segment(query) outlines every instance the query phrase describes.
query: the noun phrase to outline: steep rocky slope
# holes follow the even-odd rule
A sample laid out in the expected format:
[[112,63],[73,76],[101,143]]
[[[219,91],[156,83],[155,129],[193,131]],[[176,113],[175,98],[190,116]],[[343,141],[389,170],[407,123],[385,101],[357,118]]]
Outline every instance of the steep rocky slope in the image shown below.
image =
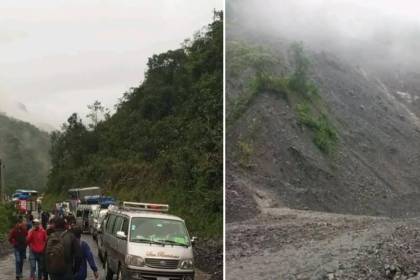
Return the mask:
[[[344,34],[327,33],[338,30],[328,25],[339,24],[345,15],[329,18],[330,4],[317,10],[306,1],[265,2],[232,0],[228,5],[227,44],[227,101],[226,260],[227,279],[280,279],[347,280],[420,279],[418,266],[420,223],[420,68],[414,55],[400,51],[410,49],[406,44],[414,41],[405,37],[408,33],[391,36],[398,27],[397,21],[375,39],[368,31],[363,32],[372,42],[354,36],[346,39],[354,22],[346,22]],[[295,44],[290,39],[305,41],[303,47]],[[402,58],[413,57],[412,61]]]
[[[307,50],[306,54],[311,62],[310,74],[319,91],[319,95],[328,117],[337,132],[338,140],[333,153],[327,155],[314,144],[312,131],[300,123],[297,111],[298,101],[282,98],[270,91],[260,91],[254,95],[238,118],[230,123],[227,134],[228,200],[227,218],[235,216],[235,195],[247,193],[241,183],[243,177],[249,181],[247,188],[253,192],[260,188],[271,192],[277,204],[298,209],[306,209],[342,213],[395,216],[401,217],[419,214],[420,205],[416,202],[420,196],[420,115],[418,107],[420,92],[417,78],[420,74],[411,72],[404,75],[390,72],[386,73],[364,68],[341,60],[330,53]],[[227,86],[228,114],[234,110],[236,100],[246,93],[246,84],[255,74],[251,67],[243,67],[238,76],[229,76],[231,64],[228,57],[227,65],[228,69]],[[272,39],[259,39],[257,44],[268,48],[280,63],[271,70],[276,73],[292,71],[293,63],[287,53],[287,43],[274,44]],[[252,37],[231,35],[232,41],[253,46],[257,43]],[[246,164],[241,163],[246,152]]]
[[226,265],[227,279],[370,279],[420,279],[418,264],[420,225],[420,149],[419,72],[391,66],[387,68],[351,62],[328,52],[313,51],[309,46],[304,52],[310,63],[308,78],[316,93],[309,98],[290,89],[290,81],[297,64],[286,40],[228,29],[227,60],[227,120],[226,249]]

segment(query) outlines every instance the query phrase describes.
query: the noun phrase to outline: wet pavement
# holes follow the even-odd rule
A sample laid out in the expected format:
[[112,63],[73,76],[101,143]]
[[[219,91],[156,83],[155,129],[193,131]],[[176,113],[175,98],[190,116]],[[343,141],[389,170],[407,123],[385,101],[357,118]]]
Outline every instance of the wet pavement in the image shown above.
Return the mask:
[[[12,280],[16,278],[15,271],[15,262],[13,253],[12,253],[0,258],[0,280]],[[100,279],[105,279],[103,267],[97,255],[97,247],[95,242],[90,235],[85,235],[81,238],[88,243],[91,248],[94,258],[95,256],[95,261],[99,271]],[[26,258],[24,265],[23,272],[23,279],[29,279],[30,273],[30,269],[29,262]],[[95,278],[92,271],[88,266],[88,275],[87,279],[90,280],[96,279]],[[29,252],[27,249],[27,258],[29,258]]]

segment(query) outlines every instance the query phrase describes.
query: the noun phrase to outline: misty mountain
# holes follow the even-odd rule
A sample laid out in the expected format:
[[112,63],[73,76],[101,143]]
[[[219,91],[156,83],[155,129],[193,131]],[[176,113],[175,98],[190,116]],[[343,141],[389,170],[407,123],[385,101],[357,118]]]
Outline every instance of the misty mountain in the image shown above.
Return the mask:
[[[269,15],[274,9],[281,10],[273,1],[268,1],[266,6],[257,6],[256,1],[246,1],[240,5],[235,2],[228,7],[227,41],[227,87],[226,91],[228,127],[227,134],[227,217],[232,221],[248,218],[256,214],[255,205],[260,190],[270,194],[272,201],[271,207],[285,207],[341,213],[395,216],[412,216],[420,213],[420,207],[417,202],[420,197],[420,86],[419,82],[420,72],[407,35],[418,29],[416,25],[401,25],[397,22],[387,33],[381,26],[388,26],[384,20],[365,29],[375,30],[374,36],[352,30],[349,25],[347,32],[339,32],[326,20],[317,24],[313,19],[324,14],[308,14],[309,8],[288,9],[296,2],[286,1],[284,11],[275,17]],[[402,27],[406,27],[405,33],[397,34]],[[298,48],[294,42],[303,42]],[[337,20],[337,29],[341,22]]]
[[34,125],[42,131],[51,132],[57,129],[57,128],[46,122],[40,121],[39,119],[33,111],[29,110],[26,104],[12,99],[4,93],[0,93],[0,114],[8,116],[12,118],[22,120],[20,121],[28,122]]
[[6,189],[9,193],[18,188],[30,188],[42,190],[46,187],[47,177],[50,167],[49,149],[50,145],[49,134],[28,123],[0,114],[0,157],[3,161],[5,165],[5,179]]
[[227,6],[228,12],[229,28],[242,32],[246,31],[261,36],[281,38],[289,42],[300,41],[313,50],[319,52],[325,51],[330,52],[354,64],[359,64],[379,70],[383,68],[395,67],[395,70],[420,70],[420,58],[417,54],[420,44],[420,23],[418,19],[418,10],[408,1],[397,2],[385,0],[381,1],[350,1],[346,0],[334,1],[311,0],[285,1],[268,0],[263,3],[256,0],[231,0]]

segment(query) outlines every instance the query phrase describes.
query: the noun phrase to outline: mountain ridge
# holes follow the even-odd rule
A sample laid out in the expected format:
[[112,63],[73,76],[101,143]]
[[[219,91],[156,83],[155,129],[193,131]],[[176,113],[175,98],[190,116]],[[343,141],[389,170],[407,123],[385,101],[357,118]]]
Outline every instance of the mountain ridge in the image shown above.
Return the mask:
[[5,114],[0,114],[0,158],[2,158],[5,165],[5,179],[6,191],[10,193],[15,189],[20,188],[34,188],[42,191],[46,186],[48,172],[50,167],[49,150],[49,136],[47,132],[42,131],[32,124],[13,118],[9,117]]

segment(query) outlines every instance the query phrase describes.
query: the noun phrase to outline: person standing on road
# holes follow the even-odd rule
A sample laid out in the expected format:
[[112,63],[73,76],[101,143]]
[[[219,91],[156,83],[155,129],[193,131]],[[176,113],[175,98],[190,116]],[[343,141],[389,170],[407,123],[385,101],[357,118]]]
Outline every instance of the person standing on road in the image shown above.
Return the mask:
[[16,272],[16,279],[20,279],[23,277],[22,273],[24,261],[26,258],[26,252],[27,242],[26,244],[27,229],[22,217],[18,217],[17,223],[10,232],[8,238],[9,242],[13,245],[14,249],[15,262]]
[[51,280],[74,280],[74,276],[80,269],[82,258],[82,254],[80,245],[74,234],[66,229],[65,220],[61,217],[56,217],[53,222],[54,226],[54,231],[49,235],[46,248],[46,268]]
[[46,210],[42,211],[41,218],[42,225],[44,229],[47,229],[47,227],[50,216],[48,212],[49,211],[44,211]]
[[72,230],[72,228],[76,227],[76,223],[77,225],[76,219],[73,214],[69,213],[71,214],[69,214],[65,217],[66,225],[67,223],[67,228],[68,230]]
[[79,271],[75,276],[74,280],[86,280],[87,276],[87,263],[89,263],[89,265],[93,272],[95,277],[95,279],[99,279],[98,269],[94,260],[94,259],[93,255],[89,246],[85,241],[81,240],[82,230],[80,227],[73,227],[72,229],[76,237],[80,243],[80,245],[82,252],[82,263]]
[[33,220],[34,218],[32,214],[32,211],[29,210],[26,219],[27,217],[27,229],[28,231],[32,228],[33,224]]
[[40,221],[37,219],[33,219],[33,228],[29,231],[27,239],[27,243],[30,249],[29,254],[29,259],[31,268],[30,275],[30,280],[34,280],[37,271],[37,279],[40,280],[43,278],[44,272],[44,251],[46,246],[47,240],[47,235],[45,230],[40,226]]
[[[48,243],[48,238],[54,231],[54,223],[53,225],[54,218],[50,218],[48,221],[48,223],[45,229],[47,236],[47,241]],[[44,253],[44,279],[46,280],[50,279],[48,278],[47,265],[47,259]],[[48,215],[49,217],[49,212]]]

